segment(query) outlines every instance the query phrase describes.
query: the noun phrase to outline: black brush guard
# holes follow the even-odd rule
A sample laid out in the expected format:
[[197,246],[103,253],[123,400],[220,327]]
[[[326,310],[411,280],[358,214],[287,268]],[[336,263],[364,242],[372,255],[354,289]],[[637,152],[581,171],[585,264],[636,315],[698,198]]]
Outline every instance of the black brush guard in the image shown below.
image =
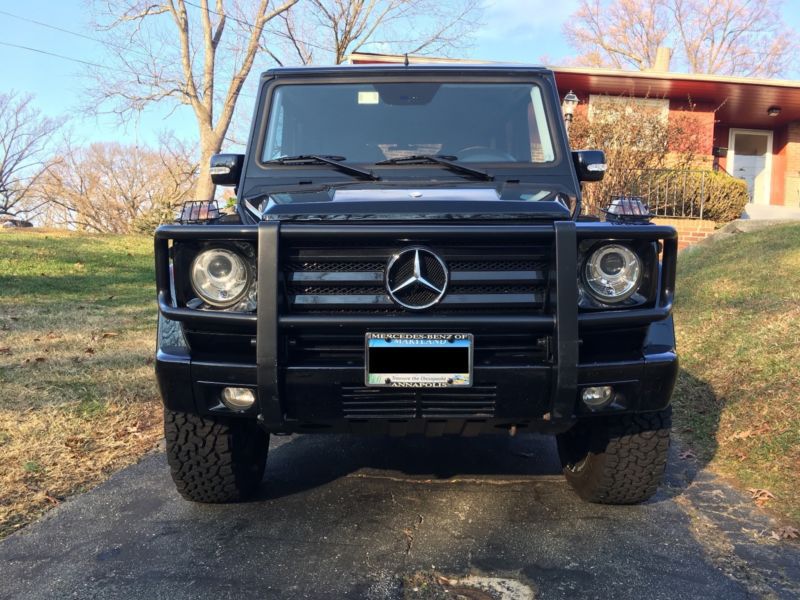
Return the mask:
[[[189,327],[212,327],[219,331],[256,331],[256,379],[260,418],[267,429],[278,431],[286,428],[285,404],[281,397],[279,344],[280,334],[299,330],[338,331],[349,328],[366,328],[376,331],[438,328],[442,330],[468,329],[474,332],[523,331],[553,336],[553,371],[549,422],[569,422],[574,418],[579,381],[579,333],[593,330],[643,327],[669,318],[672,310],[676,269],[677,237],[674,228],[654,225],[618,225],[561,221],[543,225],[443,224],[304,224],[273,221],[250,226],[200,225],[161,226],[155,234],[155,252],[158,305],[163,316]],[[389,239],[410,243],[446,243],[513,240],[553,245],[554,251],[554,311],[544,314],[345,314],[282,314],[279,301],[281,278],[281,243],[308,242],[337,244],[344,240],[350,243],[385,241]],[[258,246],[258,314],[247,314],[176,307],[172,297],[170,275],[170,244],[174,241],[248,241]],[[583,312],[578,311],[578,243],[593,239],[628,241],[636,240],[661,241],[663,247],[655,305],[650,307]],[[671,364],[660,371],[670,392],[677,365]]]

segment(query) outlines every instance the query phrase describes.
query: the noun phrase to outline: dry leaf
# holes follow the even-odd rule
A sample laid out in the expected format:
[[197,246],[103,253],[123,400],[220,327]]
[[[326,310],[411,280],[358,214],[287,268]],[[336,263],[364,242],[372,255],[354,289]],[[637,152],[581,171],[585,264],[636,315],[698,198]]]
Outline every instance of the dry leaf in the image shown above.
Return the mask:
[[84,353],[89,354],[94,354],[95,352],[95,350],[91,347],[87,347],[84,351]]
[[758,488],[748,488],[747,492],[748,491],[757,506],[762,507],[772,499],[776,498],[772,493],[767,490]]
[[13,354],[11,348],[9,347],[0,347],[0,355],[9,355]]
[[69,448],[74,450],[85,446],[88,440],[82,436],[70,436],[65,439],[65,445]]
[[36,357],[35,360],[36,363],[42,363],[46,361],[46,358],[44,357]]
[[737,432],[732,435],[730,439],[735,440],[742,440],[751,437],[754,433],[752,429],[748,429],[743,431]]
[[771,532],[771,537],[777,540],[800,539],[800,530],[792,526],[784,526],[775,531]]
[[103,332],[101,336],[102,339],[105,339],[114,337],[118,336],[118,333],[112,332]]
[[436,574],[435,577],[436,581],[439,585],[448,586],[454,586],[458,584],[458,579],[451,579],[441,575]]

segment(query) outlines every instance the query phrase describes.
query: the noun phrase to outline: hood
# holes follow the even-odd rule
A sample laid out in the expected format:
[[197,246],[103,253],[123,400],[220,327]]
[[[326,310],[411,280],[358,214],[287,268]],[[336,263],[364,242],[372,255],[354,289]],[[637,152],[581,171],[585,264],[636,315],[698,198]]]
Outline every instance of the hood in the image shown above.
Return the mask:
[[572,218],[567,196],[562,192],[518,185],[512,190],[506,185],[502,190],[492,187],[468,188],[464,187],[442,188],[406,187],[374,188],[354,188],[266,193],[258,197],[258,202],[246,201],[246,207],[253,215],[265,220],[421,220],[510,219],[562,220]]

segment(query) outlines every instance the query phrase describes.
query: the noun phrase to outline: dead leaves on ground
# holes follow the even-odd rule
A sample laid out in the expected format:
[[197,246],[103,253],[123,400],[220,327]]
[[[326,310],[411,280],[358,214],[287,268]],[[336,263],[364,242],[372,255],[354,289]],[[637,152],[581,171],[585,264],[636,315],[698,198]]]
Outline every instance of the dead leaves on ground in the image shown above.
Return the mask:
[[46,362],[47,359],[44,357],[38,356],[40,357],[35,357],[32,361],[30,358],[26,359],[25,358],[24,364],[29,364],[33,363],[34,364],[38,364]]
[[746,440],[752,437],[758,437],[772,433],[774,433],[772,429],[772,425],[768,423],[763,423],[755,427],[748,428],[735,432],[728,437],[728,441],[739,441]]
[[[97,351],[97,343],[106,340],[111,340],[118,337],[121,334],[111,331],[93,332],[90,338],[90,344],[86,346],[82,353],[85,355],[94,355]],[[51,330],[44,336],[32,338],[32,342],[39,344],[45,342],[59,340],[63,338],[63,336]],[[46,362],[46,357],[42,356],[38,356],[33,358],[26,358],[22,364],[26,365]],[[0,347],[0,355],[13,355],[12,347]],[[53,346],[47,346],[42,350],[46,353],[49,353]],[[73,361],[81,359],[73,357]]]
[[792,526],[787,525],[776,530],[771,533],[770,538],[777,540],[796,540],[800,539],[800,530]]
[[766,505],[770,501],[776,497],[769,491],[765,489],[757,488],[748,488],[751,498],[757,506],[762,507]]
[[143,403],[109,403],[103,412],[88,420],[73,410],[65,410],[65,406],[36,408],[26,412],[24,418],[15,410],[0,410],[0,432],[8,432],[8,440],[0,446],[0,487],[3,491],[3,500],[0,504],[0,538],[10,533],[76,491],[91,487],[113,471],[132,462],[155,445],[162,435],[160,405],[153,400]]

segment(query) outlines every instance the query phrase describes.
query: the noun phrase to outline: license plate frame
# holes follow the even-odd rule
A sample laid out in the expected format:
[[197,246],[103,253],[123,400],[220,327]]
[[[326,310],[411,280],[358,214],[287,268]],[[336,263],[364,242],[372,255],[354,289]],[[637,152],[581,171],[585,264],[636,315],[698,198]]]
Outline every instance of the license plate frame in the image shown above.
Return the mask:
[[[463,333],[405,333],[367,332],[365,336],[365,383],[366,387],[389,388],[469,388],[473,385],[474,371],[473,367],[474,339],[473,334]],[[437,368],[428,366],[437,363],[444,366]]]

